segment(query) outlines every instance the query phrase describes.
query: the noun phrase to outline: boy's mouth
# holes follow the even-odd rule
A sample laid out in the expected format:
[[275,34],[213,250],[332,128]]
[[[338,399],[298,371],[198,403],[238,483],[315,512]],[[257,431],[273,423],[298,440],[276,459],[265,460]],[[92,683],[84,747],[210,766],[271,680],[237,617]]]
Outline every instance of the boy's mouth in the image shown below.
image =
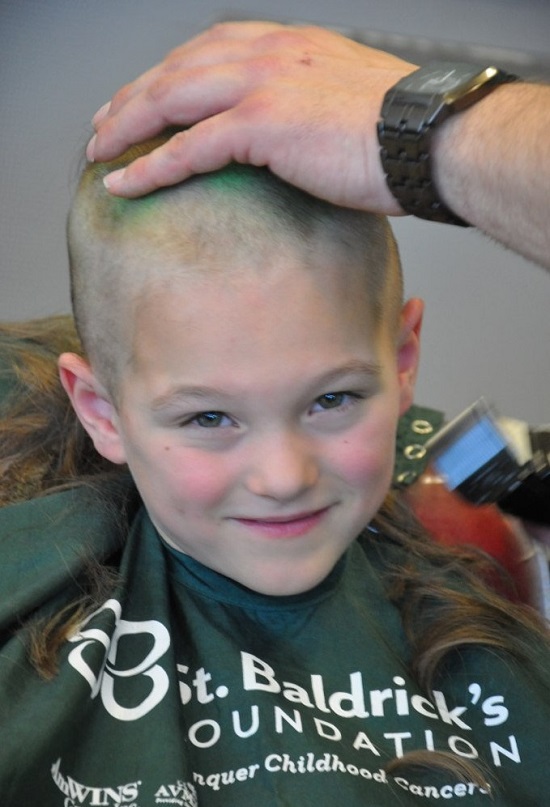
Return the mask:
[[234,518],[236,522],[254,531],[273,538],[287,538],[298,537],[308,532],[319,524],[323,519],[330,509],[330,506],[318,510],[284,516],[277,516],[261,518]]

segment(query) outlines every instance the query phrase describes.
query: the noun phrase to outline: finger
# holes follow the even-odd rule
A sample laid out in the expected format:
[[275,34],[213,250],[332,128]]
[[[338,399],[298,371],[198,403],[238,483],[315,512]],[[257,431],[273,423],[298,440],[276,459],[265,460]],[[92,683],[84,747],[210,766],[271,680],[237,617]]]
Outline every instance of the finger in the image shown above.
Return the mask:
[[281,80],[287,72],[295,73],[296,69],[304,70],[304,64],[296,55],[293,48],[252,53],[238,45],[230,52],[231,58],[211,58],[212,65],[204,59],[205,64],[169,73],[160,72],[137,94],[127,96],[122,107],[117,111],[115,107],[116,97],[109,110],[102,113],[103,117],[87,152],[89,159],[108,161],[119,155],[130,145],[157,134],[169,125],[188,126],[239,104],[244,97],[251,96],[262,84],[271,83],[277,78]]
[[[135,160],[123,170],[107,175],[104,180],[106,186],[111,193],[129,198],[140,196],[162,187],[176,184],[195,174],[213,171],[221,168],[233,161],[266,166],[268,149],[263,148],[262,124],[253,116],[244,114],[239,110],[231,109],[200,122],[191,128],[175,135],[167,142],[150,153]],[[255,137],[260,141],[252,154],[251,144]]]
[[194,70],[189,70],[162,77],[127,102],[118,113],[113,113],[104,119],[88,148],[88,158],[107,162],[115,158],[130,146],[157,134],[170,125],[188,126],[237,105],[260,79],[261,71],[250,64],[239,62]]
[[[217,155],[210,151],[207,159],[201,160],[194,156],[192,143],[189,147],[190,134],[194,131],[195,142],[197,142],[197,131],[201,129],[200,123],[192,130],[186,130],[173,136],[167,143],[143,157],[137,159],[124,169],[113,172],[104,178],[105,187],[115,195],[133,198],[149,193],[159,188],[176,184],[199,172],[216,170],[231,162],[231,148],[218,149]],[[202,137],[199,131],[198,137]]]
[[111,100],[101,106],[98,110],[94,115],[91,122],[95,129],[101,122],[109,113],[111,105]]
[[218,112],[241,99],[244,93],[251,90],[263,72],[261,62],[266,58],[261,56],[259,65],[251,65],[247,59],[249,55],[239,42],[223,50],[210,47],[201,49],[182,65],[181,60],[153,68],[135,82],[122,88],[109,103],[102,106],[95,115],[92,122],[96,131],[87,148],[87,157],[91,160],[110,160],[122,153],[128,146],[158,133],[168,125],[186,125]]

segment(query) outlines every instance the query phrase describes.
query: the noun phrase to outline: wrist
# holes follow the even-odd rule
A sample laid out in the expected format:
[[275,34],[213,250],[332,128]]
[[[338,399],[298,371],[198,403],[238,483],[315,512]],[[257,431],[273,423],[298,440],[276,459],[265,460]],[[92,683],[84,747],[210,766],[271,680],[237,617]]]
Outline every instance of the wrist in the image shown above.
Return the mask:
[[496,68],[457,62],[432,62],[401,79],[385,95],[378,127],[381,160],[389,189],[406,212],[428,220],[467,226],[468,224],[442,194],[437,182],[434,154],[434,144],[439,131],[448,120],[473,106],[505,84],[515,81],[516,77]]
[[[503,127],[517,116],[511,114],[511,103],[522,91],[525,84],[519,82],[501,86],[473,106],[449,118],[434,135],[432,156],[434,182],[443,201],[460,216],[477,226],[483,226],[479,219],[484,191],[492,196],[492,183],[497,183],[500,173],[498,164],[503,158]],[[500,133],[498,155],[494,151],[495,131]],[[491,204],[484,205],[486,215],[490,215]]]

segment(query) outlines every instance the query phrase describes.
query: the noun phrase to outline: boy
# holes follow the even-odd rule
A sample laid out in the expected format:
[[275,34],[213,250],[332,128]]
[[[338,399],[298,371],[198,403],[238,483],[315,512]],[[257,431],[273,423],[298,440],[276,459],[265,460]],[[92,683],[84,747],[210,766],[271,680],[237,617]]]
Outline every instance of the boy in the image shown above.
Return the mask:
[[[108,197],[100,177],[113,166],[88,168],[70,213],[69,232],[74,313],[86,355],[61,355],[61,382],[98,452],[113,464],[128,467],[134,483],[122,480],[98,491],[82,489],[2,511],[1,535],[10,534],[5,627],[33,614],[52,621],[33,637],[58,633],[58,673],[48,682],[40,681],[28,663],[26,646],[13,637],[5,643],[0,664],[2,722],[10,736],[0,756],[0,788],[6,805],[29,803],[39,794],[41,805],[204,805],[423,804],[442,799],[487,804],[497,779],[496,804],[538,804],[544,778],[536,738],[550,716],[545,685],[531,674],[548,661],[547,647],[526,650],[531,669],[477,648],[443,655],[442,649],[484,642],[508,649],[540,635],[456,567],[456,561],[417,536],[407,536],[388,496],[397,419],[412,402],[423,304],[413,299],[403,306],[398,254],[386,220],[319,201],[254,168],[233,167],[132,203]],[[109,592],[75,621],[71,608],[88,554],[114,569]]]
[[76,356],[61,357],[61,377],[76,410],[100,453],[115,463],[127,462],[153,521],[168,542],[229,577],[265,594],[298,594],[322,581],[357,534],[378,510],[390,485],[397,418],[411,402],[417,358],[422,305],[414,299],[401,311],[401,283],[397,250],[383,220],[327,205],[289,188],[263,172],[243,167],[185,185],[177,192],[143,205],[103,199],[97,211],[96,190],[83,191],[74,208],[70,229],[76,319],[93,369]]

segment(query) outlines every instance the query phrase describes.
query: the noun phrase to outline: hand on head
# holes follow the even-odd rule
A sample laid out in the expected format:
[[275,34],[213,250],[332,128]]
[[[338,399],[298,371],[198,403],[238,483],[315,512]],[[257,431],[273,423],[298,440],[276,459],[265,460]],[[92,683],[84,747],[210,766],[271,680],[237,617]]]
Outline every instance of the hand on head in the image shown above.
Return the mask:
[[379,158],[376,125],[384,93],[415,66],[392,55],[368,48],[331,31],[312,27],[292,27],[266,22],[221,23],[173,51],[158,65],[119,91],[94,117],[96,133],[88,149],[89,159],[111,160],[131,145],[157,133],[173,123],[191,128],[175,135],[162,147],[109,178],[109,189],[117,195],[136,196],[183,180],[193,174],[214,170],[232,161],[268,166],[275,174],[313,194],[342,205],[395,214],[402,212],[386,185]]
[[[135,197],[184,180],[195,174],[216,170],[233,161],[268,167],[282,179],[312,194],[338,205],[398,216],[404,212],[389,189],[381,163],[377,129],[384,97],[402,78],[415,70],[415,66],[393,55],[361,45],[334,32],[310,26],[286,26],[265,21],[218,24],[167,55],[162,62],[119,91],[94,117],[96,133],[88,147],[88,159],[106,162],[120,155],[127,147],[143,141],[172,125],[183,128],[158,149],[108,176],[106,184],[113,195]],[[437,197],[452,213],[527,258],[550,268],[550,230],[548,222],[550,87],[521,81],[501,87],[439,127],[430,140],[430,164]]]

